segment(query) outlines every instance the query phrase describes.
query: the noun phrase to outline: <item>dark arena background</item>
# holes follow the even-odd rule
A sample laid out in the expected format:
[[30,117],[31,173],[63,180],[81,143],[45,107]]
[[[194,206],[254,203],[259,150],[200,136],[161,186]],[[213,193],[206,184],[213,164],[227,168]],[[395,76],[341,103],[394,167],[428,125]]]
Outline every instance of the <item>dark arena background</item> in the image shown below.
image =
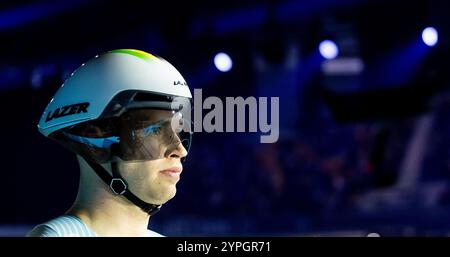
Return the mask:
[[[176,197],[169,201],[150,222],[150,228],[168,236],[397,236],[450,236],[450,108],[449,58],[450,36],[449,1],[338,0],[208,1],[73,1],[4,1],[0,1],[0,47],[1,187],[0,236],[22,236],[35,225],[63,214],[75,200],[78,183],[78,165],[75,156],[37,131],[38,120],[49,100],[74,69],[97,54],[120,48],[138,49],[164,57],[184,75],[191,89],[203,89],[203,96],[233,97],[264,96],[280,98],[280,139],[274,144],[260,144],[258,133],[195,133]],[[228,72],[219,71],[229,60],[233,62]],[[224,53],[231,59],[213,60],[218,53]]]

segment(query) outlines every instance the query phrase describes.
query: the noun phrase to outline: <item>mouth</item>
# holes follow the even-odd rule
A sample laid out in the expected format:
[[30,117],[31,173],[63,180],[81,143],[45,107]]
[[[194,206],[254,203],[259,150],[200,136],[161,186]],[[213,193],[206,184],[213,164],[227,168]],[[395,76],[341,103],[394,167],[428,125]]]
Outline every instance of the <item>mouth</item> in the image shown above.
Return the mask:
[[170,178],[171,179],[176,182],[177,181],[180,179],[180,175],[182,171],[182,168],[180,167],[173,167],[163,170],[161,170],[160,173],[166,177]]

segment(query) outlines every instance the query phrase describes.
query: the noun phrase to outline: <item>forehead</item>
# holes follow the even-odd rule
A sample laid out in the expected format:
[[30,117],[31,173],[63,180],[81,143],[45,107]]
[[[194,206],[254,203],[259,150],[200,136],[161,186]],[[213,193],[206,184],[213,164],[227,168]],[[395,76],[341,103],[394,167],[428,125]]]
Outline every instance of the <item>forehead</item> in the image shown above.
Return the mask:
[[125,115],[132,118],[132,119],[136,121],[151,122],[155,122],[169,118],[173,116],[174,112],[169,110],[165,110],[145,109],[138,109],[136,110],[132,110],[128,111]]

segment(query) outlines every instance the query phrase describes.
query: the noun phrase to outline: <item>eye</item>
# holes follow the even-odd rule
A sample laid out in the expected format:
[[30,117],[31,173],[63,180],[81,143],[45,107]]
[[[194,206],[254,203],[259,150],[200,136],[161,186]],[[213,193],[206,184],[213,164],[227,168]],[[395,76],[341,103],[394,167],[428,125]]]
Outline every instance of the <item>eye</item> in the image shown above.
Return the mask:
[[153,134],[158,134],[162,131],[163,127],[162,124],[156,124],[151,126],[151,131],[149,131]]
[[162,124],[153,124],[139,131],[142,131],[142,135],[145,137],[153,135],[157,135],[161,133],[163,127]]
[[158,135],[160,134],[163,128],[163,126],[158,126],[153,130],[153,134]]

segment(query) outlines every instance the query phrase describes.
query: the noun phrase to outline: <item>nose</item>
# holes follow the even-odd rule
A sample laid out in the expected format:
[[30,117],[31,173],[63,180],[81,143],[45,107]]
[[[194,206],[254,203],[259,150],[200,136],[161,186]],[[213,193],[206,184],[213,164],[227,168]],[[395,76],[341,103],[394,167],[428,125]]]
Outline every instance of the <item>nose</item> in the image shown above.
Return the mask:
[[170,157],[171,158],[178,158],[183,159],[187,154],[188,153],[186,149],[179,139],[178,136],[176,142],[177,143],[175,143],[168,147],[167,151],[166,152],[166,156]]

